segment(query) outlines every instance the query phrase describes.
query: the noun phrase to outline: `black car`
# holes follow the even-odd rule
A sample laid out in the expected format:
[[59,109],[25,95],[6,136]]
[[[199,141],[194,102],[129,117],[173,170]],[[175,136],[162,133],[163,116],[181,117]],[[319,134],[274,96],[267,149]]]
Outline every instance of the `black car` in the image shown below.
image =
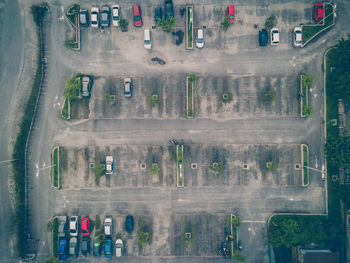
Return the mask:
[[266,30],[267,29],[261,29],[259,32],[259,46],[266,46],[268,43],[268,34]]
[[80,25],[83,27],[88,27],[89,25],[89,12],[87,10],[83,9],[81,9],[79,15]]
[[107,5],[103,5],[101,11],[101,27],[109,27],[110,25],[110,12],[111,14],[110,7]]
[[93,245],[93,256],[96,257],[100,257],[101,255],[101,247],[99,242],[95,239],[94,238]]
[[90,239],[87,237],[83,237],[81,245],[81,250],[82,254],[86,256],[90,255]]
[[126,227],[126,232],[131,233],[133,232],[134,221],[133,216],[129,215],[126,218],[125,229]]
[[167,19],[170,17],[168,16],[173,16],[174,18],[174,13],[172,0],[165,0],[165,18]]
[[155,7],[155,23],[159,22],[158,21],[158,19],[162,19],[162,9],[161,7],[157,7],[156,9]]

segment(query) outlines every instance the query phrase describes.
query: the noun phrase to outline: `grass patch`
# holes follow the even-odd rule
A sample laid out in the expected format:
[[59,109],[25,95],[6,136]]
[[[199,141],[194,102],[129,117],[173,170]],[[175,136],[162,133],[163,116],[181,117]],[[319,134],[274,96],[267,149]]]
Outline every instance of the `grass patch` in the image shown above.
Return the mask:
[[[12,166],[12,172],[13,176],[12,178],[11,193],[14,199],[14,212],[16,239],[16,247],[15,251],[17,251],[19,257],[24,258],[26,254],[25,205],[25,150],[31,124],[35,109],[36,103],[39,93],[42,74],[42,64],[41,47],[40,45],[37,55],[37,67],[31,91],[27,102],[24,109],[24,115],[19,125],[19,131],[15,140],[12,155],[12,159],[16,159]],[[38,31],[38,43],[41,43],[40,37],[39,33],[41,29],[42,20],[48,7],[33,5],[31,7],[31,11],[35,23],[36,23]]]
[[68,120],[70,116],[68,115],[70,115],[69,112],[69,100],[67,99],[65,99],[64,105],[62,109],[61,115],[64,120]]
[[188,49],[192,49],[193,47],[193,8],[192,6],[188,6],[186,7],[187,13],[186,11],[187,16],[186,23],[187,41],[187,47]]
[[182,187],[184,186],[183,177],[183,145],[177,145],[177,177],[178,187]]
[[308,164],[308,147],[305,145],[303,145],[303,171],[304,175],[303,177],[303,181],[304,187],[306,184],[307,186],[309,182],[308,171],[309,169],[307,168]]
[[66,11],[66,16],[70,22],[74,29],[74,36],[65,40],[64,45],[65,47],[70,49],[77,50],[79,49],[80,35],[79,13],[80,8],[81,7],[77,4],[72,4]]
[[333,18],[334,14],[333,9],[333,5],[328,3],[324,3],[325,11],[325,15],[324,24],[318,25],[320,24],[310,25],[302,25],[302,44],[304,45],[311,39],[316,36],[319,32],[333,24]]
[[53,226],[52,227],[52,238],[53,240],[52,239],[53,245],[53,253],[54,257],[58,258],[58,219],[56,216],[52,221]]
[[53,152],[53,183],[55,187],[59,188],[60,184],[59,183],[59,147],[56,147]]
[[187,87],[187,117],[191,117],[192,118],[194,114],[193,113],[193,81],[188,76]]

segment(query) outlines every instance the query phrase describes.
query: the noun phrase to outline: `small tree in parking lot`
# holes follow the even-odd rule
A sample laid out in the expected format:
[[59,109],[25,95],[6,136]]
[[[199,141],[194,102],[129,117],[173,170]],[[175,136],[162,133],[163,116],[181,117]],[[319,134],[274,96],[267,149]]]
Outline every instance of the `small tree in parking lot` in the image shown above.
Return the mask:
[[272,15],[266,19],[265,23],[265,27],[268,32],[274,27],[277,25],[277,18],[273,15]]
[[231,20],[229,16],[225,16],[224,20],[221,24],[222,27],[226,32],[228,29],[232,24]]
[[122,18],[120,21],[120,25],[121,29],[123,32],[127,32],[128,30],[129,21],[126,19]]
[[75,76],[66,80],[66,87],[64,90],[64,96],[67,98],[65,99],[71,100],[76,99],[79,95],[79,91],[81,86],[81,82],[80,77],[77,77]]
[[157,24],[158,26],[162,27],[163,31],[168,32],[170,32],[171,29],[175,27],[176,23],[175,25],[175,18],[173,16],[169,16],[168,18],[163,17],[165,18],[158,19]]
[[276,93],[275,92],[271,87],[268,87],[264,88],[261,92],[260,97],[261,101],[262,101],[267,104],[270,104],[275,98]]
[[149,233],[147,232],[140,232],[139,236],[138,237],[138,242],[140,246],[142,246],[149,241]]

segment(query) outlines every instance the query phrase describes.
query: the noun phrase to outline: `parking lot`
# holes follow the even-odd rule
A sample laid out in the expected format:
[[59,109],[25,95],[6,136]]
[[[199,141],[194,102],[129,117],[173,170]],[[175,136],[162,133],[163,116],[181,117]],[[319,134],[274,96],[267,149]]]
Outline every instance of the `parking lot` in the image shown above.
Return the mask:
[[[229,186],[242,185],[246,186],[269,185],[284,185],[301,186],[301,155],[300,145],[213,145],[199,144],[185,145],[184,150],[184,159],[185,187],[222,186]],[[176,187],[176,176],[175,147],[166,145],[152,146],[127,145],[127,146],[74,148],[63,146],[61,157],[61,180],[62,188],[120,187]],[[93,169],[89,165],[105,164],[105,155],[112,155],[114,159],[114,174],[110,175],[95,176]],[[151,167],[156,164],[160,170],[156,173],[152,173]],[[267,169],[267,163],[273,163],[277,166],[272,170]],[[220,167],[215,168],[215,162]],[[294,167],[299,163],[299,168]]]

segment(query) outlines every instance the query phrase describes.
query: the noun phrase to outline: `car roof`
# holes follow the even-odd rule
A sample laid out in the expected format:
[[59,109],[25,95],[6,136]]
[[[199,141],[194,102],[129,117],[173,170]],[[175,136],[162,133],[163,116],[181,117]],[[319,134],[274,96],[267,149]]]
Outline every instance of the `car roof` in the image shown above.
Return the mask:
[[203,38],[203,29],[198,29],[198,38]]
[[227,8],[229,11],[230,12],[234,12],[234,5],[229,5]]

